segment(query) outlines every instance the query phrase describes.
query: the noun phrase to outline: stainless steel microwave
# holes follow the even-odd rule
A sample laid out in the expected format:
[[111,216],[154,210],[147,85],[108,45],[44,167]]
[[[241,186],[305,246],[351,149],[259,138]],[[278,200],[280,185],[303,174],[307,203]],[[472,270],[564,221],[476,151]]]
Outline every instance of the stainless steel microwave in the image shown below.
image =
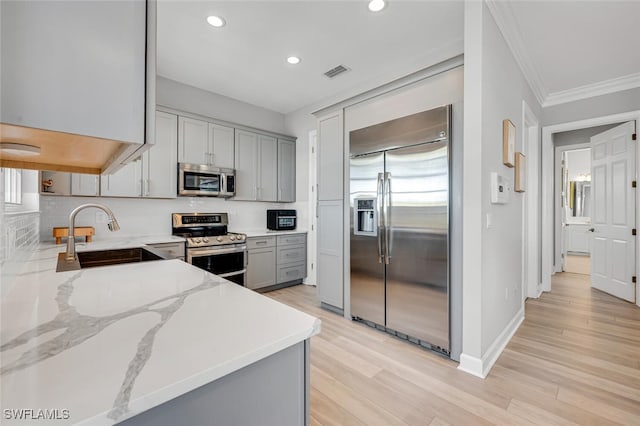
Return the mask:
[[206,165],[183,163],[179,163],[178,168],[178,196],[199,196],[222,197],[231,197],[235,195],[235,170],[231,169],[214,167]]

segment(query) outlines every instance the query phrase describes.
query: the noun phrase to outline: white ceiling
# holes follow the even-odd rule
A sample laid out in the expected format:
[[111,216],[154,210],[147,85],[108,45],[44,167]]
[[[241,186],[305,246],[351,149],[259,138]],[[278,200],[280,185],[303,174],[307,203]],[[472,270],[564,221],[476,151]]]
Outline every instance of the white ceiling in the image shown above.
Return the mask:
[[[368,11],[366,0],[350,1],[173,1],[159,0],[158,5],[158,74],[171,79],[282,113],[290,112],[340,93],[346,93],[356,88],[365,90],[422,69],[462,52],[463,46],[463,3],[459,1],[392,1],[380,14]],[[322,74],[341,63],[352,70],[330,80]],[[224,17],[228,25],[219,30],[207,24],[206,17],[213,14]],[[286,57],[293,54],[302,57],[302,62],[295,66],[286,63]]]
[[[464,3],[460,1],[391,1],[381,13],[371,13],[367,8],[367,0],[330,1],[203,1],[159,0],[158,5],[158,73],[165,77],[282,113],[287,113],[342,93],[355,94],[427,67],[462,52]],[[640,86],[640,39],[637,20],[640,15],[640,1],[486,1],[540,103],[545,106]],[[332,80],[322,74],[340,63],[352,69]],[[217,30],[206,23],[206,17],[212,14],[223,16],[228,24]],[[286,63],[286,57],[293,54],[302,57],[302,62],[295,66]]]
[[640,35],[638,23],[640,16],[640,1],[497,1],[489,1],[489,6],[534,91],[542,105],[550,105],[634,87],[640,87]]

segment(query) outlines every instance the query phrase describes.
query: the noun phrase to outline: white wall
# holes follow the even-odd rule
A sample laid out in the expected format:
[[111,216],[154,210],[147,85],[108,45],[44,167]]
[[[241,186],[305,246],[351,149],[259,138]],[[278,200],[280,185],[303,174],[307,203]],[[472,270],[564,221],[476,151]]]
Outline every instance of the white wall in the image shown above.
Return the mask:
[[[486,375],[523,317],[522,275],[523,271],[522,253],[523,239],[523,194],[511,192],[509,203],[502,205],[490,203],[490,172],[499,172],[514,182],[514,169],[502,165],[502,119],[510,119],[516,127],[516,151],[522,151],[521,129],[523,125],[522,100],[526,102],[539,117],[541,109],[485,3],[467,1],[465,9],[465,168],[463,208],[464,216],[463,241],[478,252],[464,251],[464,317],[463,352],[461,368],[481,376]],[[486,227],[488,217],[492,226]],[[470,192],[480,190],[480,194]]]
[[627,90],[585,99],[549,107],[545,107],[542,112],[542,124],[545,126],[576,121],[626,112],[640,110],[640,88],[636,88]]
[[156,86],[157,104],[163,106],[221,120],[278,133],[286,133],[283,114],[211,92],[207,91],[172,80],[158,76]]

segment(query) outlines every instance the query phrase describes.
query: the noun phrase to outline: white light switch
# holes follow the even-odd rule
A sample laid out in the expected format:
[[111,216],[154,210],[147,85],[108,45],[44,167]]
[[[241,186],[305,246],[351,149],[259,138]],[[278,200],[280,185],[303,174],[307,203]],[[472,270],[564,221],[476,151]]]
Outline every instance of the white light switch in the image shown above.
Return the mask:
[[510,180],[504,176],[499,174],[495,172],[491,172],[491,202],[495,204],[504,204],[508,203],[510,194],[512,189]]
[[486,216],[486,228],[488,229],[492,227],[492,213],[487,213]]

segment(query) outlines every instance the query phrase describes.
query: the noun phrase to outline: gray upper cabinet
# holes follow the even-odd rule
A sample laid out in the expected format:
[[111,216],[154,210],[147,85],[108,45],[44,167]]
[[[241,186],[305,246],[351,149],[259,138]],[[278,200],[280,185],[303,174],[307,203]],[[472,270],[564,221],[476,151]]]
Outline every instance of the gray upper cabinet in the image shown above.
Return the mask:
[[234,147],[234,128],[223,126],[217,124],[209,123],[209,151],[211,154],[209,162],[216,167],[225,168],[235,168]]
[[208,164],[210,159],[209,138],[209,123],[205,121],[184,117],[179,117],[178,126],[178,161],[183,163],[204,164]]
[[234,168],[234,130],[233,128],[211,123],[201,120],[179,116],[178,147],[178,162],[198,164],[207,164],[223,168]]
[[236,179],[236,187],[235,200],[257,200],[258,184],[257,186],[258,166],[258,135],[254,133],[241,130],[236,130],[235,137],[235,157]]
[[259,174],[260,178],[258,182],[258,201],[277,201],[278,195],[278,172],[277,168],[278,162],[277,154],[278,148],[277,139],[271,136],[259,135],[258,142]]
[[[122,163],[146,142],[153,143],[145,133],[145,126],[153,127],[155,101],[155,1],[77,1],[63,0],[59,1],[4,1],[0,3],[2,32],[1,73],[2,98],[0,119],[3,123],[31,128],[61,132],[131,143],[120,151],[114,163]],[[99,138],[90,143],[101,143]]]
[[101,196],[126,197],[140,197],[142,193],[141,171],[142,172],[141,160],[138,159],[129,163],[113,174],[101,176],[100,189]]
[[99,196],[99,186],[100,176],[96,175],[84,174],[79,174],[75,173],[71,175],[71,195],[80,196]]
[[176,115],[158,111],[156,114],[156,132],[155,130],[156,141],[153,147],[144,153],[142,159],[142,196],[152,198],[175,198],[177,195],[177,158],[178,118]]
[[296,153],[296,143],[293,141],[278,139],[278,201],[283,202],[294,202],[296,196],[295,181],[296,167],[295,169]]
[[343,112],[341,110],[318,119],[318,200],[343,200],[344,181],[343,178],[344,173],[343,166],[344,162],[343,143],[344,135]]

